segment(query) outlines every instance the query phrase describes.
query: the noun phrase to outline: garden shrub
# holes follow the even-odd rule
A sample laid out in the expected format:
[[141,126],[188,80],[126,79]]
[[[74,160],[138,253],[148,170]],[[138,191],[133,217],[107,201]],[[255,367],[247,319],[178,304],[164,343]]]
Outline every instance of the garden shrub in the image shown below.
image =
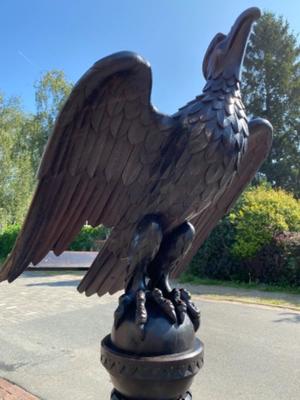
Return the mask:
[[189,268],[189,273],[198,277],[225,280],[231,279],[235,272],[237,267],[237,264],[230,252],[230,250],[234,240],[234,228],[227,217],[224,217],[219,223],[202,246],[191,262]]
[[188,273],[197,277],[224,280],[231,280],[243,282],[251,282],[295,286],[300,286],[300,202],[284,191],[272,189],[264,184],[257,187],[252,187],[245,192],[229,215],[223,218],[202,246],[190,264]]
[[236,236],[231,250],[234,257],[240,260],[244,260],[253,257],[265,246],[270,243],[275,236],[282,232],[287,231],[296,232],[300,231],[300,201],[295,199],[291,194],[279,189],[273,189],[264,185],[252,188],[245,192],[242,199],[231,213],[229,217],[231,222],[235,228]]
[[0,232],[0,259],[5,259],[7,256],[11,251],[13,247],[17,237],[20,231],[20,226],[16,224],[14,225],[8,225],[4,230]]
[[108,229],[101,225],[95,228],[88,225],[85,225],[80,232],[69,246],[67,250],[78,251],[83,251],[100,250],[102,242],[106,239],[109,233],[109,229]]
[[[99,250],[103,242],[107,237],[109,233],[109,229],[108,229],[103,226],[101,226],[94,228],[88,225],[85,225],[80,232],[69,246],[68,250],[78,251],[82,251]],[[6,258],[11,251],[18,235],[20,231],[20,225],[8,225],[0,234],[0,259],[2,260]]]
[[284,232],[273,237],[270,243],[266,244],[255,256],[250,259],[241,262],[241,269],[243,268],[249,276],[249,280],[256,282],[284,286],[291,286],[295,287],[300,286],[300,233]]
[[291,285],[296,287],[300,287],[300,233],[298,232],[296,233],[289,233],[277,239],[279,239],[284,250],[283,257],[286,267],[284,273],[283,279],[289,278],[287,283]]

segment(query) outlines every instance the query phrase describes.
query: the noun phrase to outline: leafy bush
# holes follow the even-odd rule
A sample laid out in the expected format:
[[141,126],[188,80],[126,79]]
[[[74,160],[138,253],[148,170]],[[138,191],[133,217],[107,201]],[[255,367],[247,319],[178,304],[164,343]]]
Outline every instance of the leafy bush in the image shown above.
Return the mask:
[[[77,251],[81,251],[100,250],[102,243],[107,237],[109,233],[109,229],[108,229],[103,226],[92,228],[91,226],[85,225],[74,240],[69,246],[69,250]],[[2,260],[6,258],[11,251],[18,235],[20,231],[20,225],[8,225],[0,234],[0,259]]]
[[224,217],[212,232],[208,239],[204,243],[192,261],[189,267],[189,272],[194,275],[207,278],[216,279],[227,280],[231,279],[237,268],[237,263],[231,254],[230,250],[233,244],[235,233],[234,228],[227,217]]
[[248,189],[228,216],[223,219],[212,232],[190,264],[188,273],[200,278],[204,278],[224,280],[232,280],[242,282],[257,282],[281,285],[300,286],[300,232],[300,210],[300,202],[282,190],[275,190],[264,185]]
[[[300,233],[291,233],[286,235],[283,237],[278,237],[284,250],[283,256],[285,264],[286,265],[284,278],[288,277],[288,283],[294,286],[300,286]],[[287,271],[287,275],[286,274]]]
[[109,230],[103,226],[101,226],[94,228],[88,225],[85,225],[77,236],[69,246],[67,250],[80,251],[84,251],[99,250],[101,246],[101,242],[105,240],[109,234]]
[[249,276],[250,280],[256,282],[280,285],[281,286],[300,286],[300,233],[285,232],[277,235],[252,258],[241,263],[241,268],[243,268]]
[[0,234],[0,259],[5,259],[7,256],[11,251],[15,242],[20,230],[20,226],[18,225],[8,225]]
[[231,213],[229,217],[235,228],[236,234],[235,241],[231,250],[234,257],[240,260],[252,258],[265,246],[271,242],[273,237],[284,231],[292,231],[296,232],[300,231],[300,201],[295,199],[292,195],[282,190],[275,190],[264,185],[262,185],[246,191],[242,199]]

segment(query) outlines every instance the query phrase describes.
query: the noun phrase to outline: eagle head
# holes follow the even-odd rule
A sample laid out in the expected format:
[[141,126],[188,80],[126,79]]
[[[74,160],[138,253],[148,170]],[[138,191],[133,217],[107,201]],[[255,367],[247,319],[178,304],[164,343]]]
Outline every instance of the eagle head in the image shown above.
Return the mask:
[[226,79],[233,77],[239,81],[242,63],[249,35],[253,24],[261,15],[260,9],[253,7],[246,10],[238,17],[230,31],[227,35],[219,33],[212,40],[206,52],[203,63],[203,73],[206,80],[216,79],[222,75]]

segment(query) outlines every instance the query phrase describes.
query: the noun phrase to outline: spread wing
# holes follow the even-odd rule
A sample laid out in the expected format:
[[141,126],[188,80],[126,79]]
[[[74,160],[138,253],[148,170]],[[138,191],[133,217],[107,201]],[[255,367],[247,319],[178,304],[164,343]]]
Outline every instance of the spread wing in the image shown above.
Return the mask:
[[230,185],[214,203],[191,221],[195,227],[196,235],[192,247],[188,253],[178,264],[171,274],[172,278],[178,277],[190,262],[212,230],[223,216],[229,211],[245,188],[255,175],[255,174],[267,156],[270,150],[272,141],[272,126],[268,121],[258,118],[249,122],[249,132],[248,147],[241,163],[239,170],[233,179]]
[[[77,83],[59,116],[43,157],[38,176],[39,182],[23,227],[12,252],[0,272],[0,282],[6,279],[10,282],[17,278],[30,263],[36,264],[52,249],[56,255],[62,253],[87,220],[93,227],[102,223],[109,227],[117,225],[130,205],[130,193],[142,193],[141,186],[147,185],[147,180],[151,179],[151,174],[144,174],[150,159],[159,155],[159,149],[164,143],[174,124],[173,118],[155,112],[150,102],[151,86],[152,82],[150,65],[138,55],[128,52],[121,52],[98,61]],[[135,190],[138,185],[139,191]]]

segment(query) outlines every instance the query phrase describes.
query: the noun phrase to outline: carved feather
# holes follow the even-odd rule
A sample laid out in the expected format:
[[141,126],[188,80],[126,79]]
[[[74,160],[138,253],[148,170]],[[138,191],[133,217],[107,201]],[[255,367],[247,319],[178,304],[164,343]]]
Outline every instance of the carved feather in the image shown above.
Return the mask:
[[134,229],[139,221],[145,214],[154,212],[163,215],[165,232],[184,222],[185,218],[198,214],[194,221],[197,229],[196,240],[189,255],[181,261],[174,273],[178,274],[222,215],[228,210],[267,154],[270,144],[271,127],[261,120],[251,124],[249,144],[247,149],[248,126],[236,79],[231,76],[224,80],[220,74],[206,84],[205,93],[183,107],[173,117],[161,114],[151,105],[151,70],[149,64],[135,53],[121,52],[99,61],[83,76],[74,88],[59,116],[45,152],[39,172],[39,182],[24,225],[13,250],[0,273],[0,281],[7,279],[12,282],[32,261],[35,265],[51,249],[57,254],[64,251],[86,221],[95,226],[102,223],[113,228],[111,235],[79,286],[79,291],[99,295],[110,293],[122,288],[133,272],[125,259]]

